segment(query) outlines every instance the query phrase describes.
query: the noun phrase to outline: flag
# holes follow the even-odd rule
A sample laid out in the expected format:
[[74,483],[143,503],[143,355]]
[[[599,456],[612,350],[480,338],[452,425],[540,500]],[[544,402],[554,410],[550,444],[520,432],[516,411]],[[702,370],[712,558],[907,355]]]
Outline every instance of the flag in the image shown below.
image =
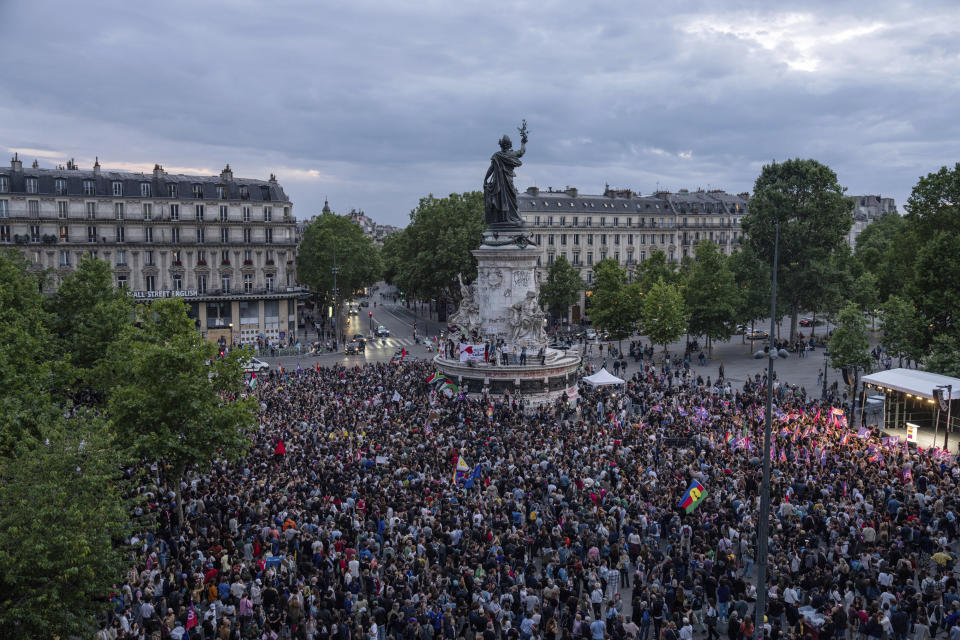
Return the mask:
[[783,463],[787,462],[787,459],[785,447],[781,447],[779,454],[779,461]]
[[198,625],[198,621],[194,606],[195,605],[191,604],[188,612],[187,617],[185,628],[188,630]]
[[428,384],[432,383],[442,376],[442,375],[439,371],[435,371],[426,381]]
[[448,381],[439,388],[447,397],[451,397],[455,394],[459,392],[459,387],[455,384]]
[[253,373],[249,382],[249,385],[251,389],[255,389],[256,388],[258,383],[258,379],[255,373]]
[[732,435],[731,431],[727,430],[724,435],[724,443],[729,445],[730,443],[734,438],[733,433]]
[[455,468],[452,483],[456,485],[459,481],[463,481],[467,476],[467,474],[470,470],[462,456],[458,456],[458,460]]
[[492,405],[489,405],[487,409],[486,414],[487,418],[492,421],[494,413]]
[[681,500],[678,506],[685,509],[688,514],[693,512],[696,508],[703,500],[707,493],[703,486],[696,480],[692,480]]
[[869,438],[871,433],[870,428],[862,427],[858,430],[857,437],[863,439]]
[[466,480],[464,485],[466,489],[472,489],[476,481],[482,478],[483,469],[481,464],[477,464],[470,475]]

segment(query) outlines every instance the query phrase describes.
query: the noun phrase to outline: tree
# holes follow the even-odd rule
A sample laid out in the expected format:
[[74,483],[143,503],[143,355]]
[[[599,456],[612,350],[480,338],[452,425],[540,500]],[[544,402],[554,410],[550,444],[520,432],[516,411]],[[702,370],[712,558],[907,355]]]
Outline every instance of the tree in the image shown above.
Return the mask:
[[665,357],[667,353],[667,345],[683,336],[687,327],[686,314],[683,297],[676,285],[667,283],[661,278],[644,294],[642,306],[642,324],[644,332],[653,344],[663,345]]
[[934,338],[928,355],[924,362],[924,370],[931,372],[960,378],[960,337],[952,334],[941,334]]
[[131,502],[124,495],[127,483],[121,475],[122,458],[119,447],[101,419],[83,414],[66,420],[61,416],[44,426],[39,438],[30,436],[18,441],[14,455],[0,458],[0,623],[7,638],[94,637],[94,615],[105,612],[110,605],[106,598],[113,585],[121,582],[128,565],[129,551],[123,547],[122,540],[129,535]]
[[540,289],[540,301],[542,305],[550,309],[551,313],[556,317],[565,316],[570,306],[577,302],[580,291],[584,289],[585,284],[579,274],[578,270],[571,266],[564,256],[560,254],[549,267],[547,277]]
[[328,212],[321,215],[307,226],[297,254],[297,269],[300,280],[308,285],[320,301],[332,300],[334,285],[334,265],[339,269],[336,278],[341,297],[351,297],[353,293],[373,284],[381,278],[383,269],[379,251],[370,238],[364,235],[361,227],[345,217]]
[[179,299],[162,299],[137,308],[139,320],[110,348],[117,382],[110,392],[108,408],[120,442],[129,443],[135,456],[168,466],[168,481],[174,486],[182,522],[182,502],[180,496],[180,481],[188,467],[201,471],[208,469],[215,458],[233,459],[244,452],[248,445],[247,430],[253,425],[256,406],[253,397],[241,398],[243,349],[233,350],[222,358],[215,358],[217,346],[202,340],[195,330],[193,321],[187,317],[184,304]]
[[778,294],[786,303],[791,316],[790,341],[796,341],[799,311],[803,308],[816,308],[824,286],[822,269],[836,250],[842,246],[853,221],[851,212],[854,203],[844,197],[835,173],[828,167],[814,160],[794,159],[764,166],[756,181],[748,212],[742,220],[742,228],[753,250],[761,260],[772,264],[775,236],[775,223],[779,222]]
[[860,308],[862,312],[869,313],[872,319],[875,319],[879,298],[877,278],[874,274],[868,271],[864,271],[852,284],[852,299]]
[[421,299],[456,300],[460,296],[456,276],[461,273],[465,283],[474,280],[477,274],[477,263],[471,252],[480,246],[485,226],[483,193],[478,191],[452,195],[445,198],[435,198],[432,194],[420,200],[418,207],[410,213],[410,223],[401,233],[395,245],[401,249],[395,282],[402,291]]
[[728,264],[739,291],[736,298],[737,304],[736,321],[745,325],[752,324],[755,320],[764,318],[769,314],[770,306],[770,266],[763,263],[755,254],[749,244],[744,244],[741,248],[731,254],[728,259]]
[[708,340],[708,349],[712,350],[712,340],[726,340],[730,338],[737,316],[739,291],[725,256],[721,253],[713,242],[705,240],[698,243],[695,249],[696,260],[692,265],[683,291],[686,309],[689,316],[688,331],[695,335],[705,335]]
[[861,273],[865,271],[872,273],[876,277],[879,300],[885,300],[891,295],[902,291],[907,278],[907,266],[902,260],[896,245],[902,244],[906,230],[904,217],[892,212],[883,215],[867,226],[858,236],[854,255]]
[[109,263],[95,258],[85,257],[80,262],[77,269],[64,277],[55,295],[46,301],[52,315],[52,330],[58,341],[58,350],[69,353],[70,362],[83,390],[96,386],[103,388],[99,383],[105,378],[96,370],[103,362],[109,347],[131,322],[132,298],[122,289],[116,288],[113,283],[113,273]]
[[829,343],[830,359],[831,365],[835,368],[846,368],[850,370],[853,382],[851,386],[851,416],[853,416],[853,409],[861,371],[866,371],[870,364],[869,345],[865,321],[860,310],[855,303],[850,303],[840,311],[835,329]]
[[915,308],[911,302],[898,296],[891,295],[881,308],[881,321],[882,343],[899,361],[898,366],[902,366],[904,357],[919,360],[922,332],[921,322],[917,315]]
[[595,327],[609,332],[611,337],[619,342],[633,334],[634,326],[640,315],[640,289],[636,284],[627,284],[625,270],[611,257],[597,263],[594,268],[594,280],[592,288],[590,317]]
[[676,284],[679,280],[678,274],[673,264],[669,262],[665,253],[661,250],[657,250],[652,252],[648,258],[644,260],[638,265],[634,279],[640,285],[642,292],[648,292],[661,278],[665,283],[672,284]]
[[44,309],[44,297],[40,291],[42,280],[28,272],[27,265],[22,256],[14,250],[0,252],[0,455],[9,453],[17,441],[30,435],[38,437],[42,426],[55,419],[59,412],[55,403],[38,401],[49,398],[59,398],[66,379],[64,357],[50,338],[49,329],[53,319]]
[[942,230],[933,233],[926,242],[921,245],[917,253],[913,267],[913,276],[907,288],[920,316],[923,320],[923,345],[928,349],[937,335],[946,334],[956,335],[960,334],[958,310],[960,306],[960,285],[950,279],[960,277],[960,230]]

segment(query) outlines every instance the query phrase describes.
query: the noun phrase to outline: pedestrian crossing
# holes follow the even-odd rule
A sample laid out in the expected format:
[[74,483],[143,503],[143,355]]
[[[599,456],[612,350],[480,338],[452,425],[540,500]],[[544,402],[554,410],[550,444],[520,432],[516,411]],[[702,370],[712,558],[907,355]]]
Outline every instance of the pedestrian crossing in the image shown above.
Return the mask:
[[399,338],[389,337],[385,339],[375,338],[366,339],[366,349],[387,349],[408,348],[408,349],[416,344],[412,337],[407,337]]

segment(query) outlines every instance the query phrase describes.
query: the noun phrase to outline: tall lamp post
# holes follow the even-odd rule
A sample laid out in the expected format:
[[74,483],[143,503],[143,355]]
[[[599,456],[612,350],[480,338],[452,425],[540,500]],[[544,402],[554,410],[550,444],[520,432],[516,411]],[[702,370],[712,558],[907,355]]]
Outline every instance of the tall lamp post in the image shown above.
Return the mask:
[[[943,402],[942,400],[945,396],[946,400],[947,421],[945,429],[944,450],[948,450],[949,444],[949,431],[951,420],[952,392],[952,384],[945,385],[938,385],[936,388],[940,390],[940,396],[938,400],[942,409]],[[936,443],[934,438],[934,447]]]
[[823,384],[821,400],[821,404],[825,400],[827,393],[827,376],[829,365],[829,351],[826,347],[824,350],[824,359],[823,380]]
[[771,314],[769,344],[767,351],[768,363],[767,389],[762,457],[763,466],[758,533],[757,565],[758,569],[756,587],[757,593],[755,630],[757,640],[764,640],[764,619],[767,602],[768,543],[769,531],[770,491],[771,462],[770,458],[771,444],[774,361],[777,357],[787,357],[788,353],[783,349],[779,354],[774,344],[776,309],[776,294],[779,242],[779,220],[775,224],[775,243],[773,259],[771,296]]

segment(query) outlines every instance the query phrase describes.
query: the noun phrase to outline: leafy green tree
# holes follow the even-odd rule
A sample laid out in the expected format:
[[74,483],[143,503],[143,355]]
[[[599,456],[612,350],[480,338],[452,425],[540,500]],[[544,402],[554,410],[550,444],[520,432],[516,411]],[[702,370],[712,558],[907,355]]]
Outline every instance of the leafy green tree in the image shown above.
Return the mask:
[[960,337],[952,334],[942,334],[934,337],[929,353],[924,361],[924,370],[931,372],[954,377],[960,377]]
[[39,291],[43,280],[28,272],[27,265],[18,251],[0,251],[0,455],[10,452],[17,441],[29,435],[38,436],[42,426],[54,419],[59,412],[54,402],[41,402],[37,400],[58,397],[66,379],[64,357],[50,338],[49,329],[53,319],[44,309],[44,295]]
[[48,298],[47,304],[52,315],[52,331],[58,339],[58,349],[69,354],[70,363],[83,389],[98,387],[103,376],[96,370],[103,362],[109,347],[120,335],[124,328],[130,324],[133,307],[132,299],[125,291],[114,286],[112,269],[107,262],[94,258],[85,257],[80,262],[77,269],[63,279],[54,296]]
[[0,457],[0,622],[6,638],[94,637],[94,614],[103,613],[111,604],[105,600],[113,585],[121,582],[128,565],[128,552],[123,546],[123,538],[129,534],[131,502],[125,497],[126,482],[121,474],[121,449],[102,420],[85,414],[66,420],[60,415],[43,426],[40,437],[28,436],[18,442],[12,456]]
[[481,245],[485,225],[483,192],[476,191],[460,194],[452,194],[445,198],[435,198],[433,194],[421,199],[417,208],[410,213],[410,224],[399,235],[396,245],[401,251],[396,266],[395,284],[408,294],[421,299],[455,300],[460,296],[456,276],[461,272],[465,283],[474,280],[477,274],[477,263],[471,252]]
[[890,353],[898,357],[898,366],[902,366],[904,357],[916,360],[920,360],[922,339],[922,324],[912,303],[905,299],[895,295],[891,295],[881,308],[881,321],[882,343]]
[[655,284],[662,278],[665,283],[672,284],[678,284],[681,279],[675,267],[667,258],[666,254],[660,250],[651,252],[650,256],[639,264],[636,270],[634,281],[638,283],[642,291],[646,292],[652,289]]
[[108,409],[120,442],[129,443],[135,456],[167,466],[169,480],[175,490],[181,517],[180,481],[188,467],[203,472],[216,458],[233,459],[243,453],[248,445],[248,429],[253,425],[256,406],[253,397],[239,398],[243,388],[242,360],[246,357],[243,350],[233,350],[224,357],[215,359],[217,346],[201,339],[180,299],[155,300],[138,308],[139,321],[124,334],[111,348],[116,384],[110,391]]
[[960,310],[960,284],[950,279],[960,278],[960,229],[935,231],[918,250],[913,267],[913,277],[907,288],[920,316],[924,319],[923,328],[923,343],[928,349],[936,336],[942,334],[960,335],[958,310]]
[[642,324],[645,335],[655,344],[662,345],[666,357],[668,344],[677,340],[684,335],[687,329],[687,319],[683,296],[675,284],[668,284],[661,277],[650,289],[644,293],[642,305]]
[[850,303],[840,311],[837,324],[829,343],[830,359],[831,365],[835,368],[849,368],[854,381],[850,388],[851,404],[851,415],[854,415],[853,408],[857,391],[859,387],[860,373],[868,370],[871,360],[866,324],[861,312],[855,303]]
[[584,290],[585,285],[577,269],[572,266],[564,256],[560,254],[549,267],[546,280],[540,287],[540,301],[542,305],[548,308],[555,317],[565,316],[570,306],[577,302],[580,291]]
[[726,340],[730,338],[737,316],[739,291],[727,261],[727,257],[721,253],[713,242],[704,239],[695,247],[696,259],[692,265],[683,291],[687,313],[689,317],[688,331],[695,335],[705,335],[708,340],[708,350],[712,350],[712,341],[717,340]]
[[896,246],[903,243],[906,230],[905,219],[898,214],[892,212],[883,215],[867,226],[858,236],[854,255],[861,273],[867,270],[877,278],[878,299],[885,300],[891,295],[902,292],[904,284],[907,280],[908,270]]
[[749,244],[744,244],[741,248],[731,254],[728,259],[729,267],[739,291],[735,299],[737,303],[736,321],[745,325],[751,324],[756,320],[767,317],[770,309],[770,266],[763,263],[753,251]]
[[622,348],[621,340],[633,334],[634,326],[640,315],[640,302],[641,298],[639,288],[636,284],[628,284],[625,270],[612,257],[597,262],[594,268],[594,280],[592,288],[590,316],[594,326],[610,333],[611,338],[618,340],[618,344]]
[[345,217],[328,212],[321,215],[307,226],[297,254],[297,270],[300,280],[308,285],[322,304],[332,299],[334,284],[334,265],[339,269],[336,279],[341,299],[351,297],[354,292],[373,284],[381,278],[384,271],[379,251],[370,238],[365,236],[360,226]]
[[871,271],[863,271],[852,284],[852,293],[851,298],[860,308],[863,312],[868,313],[873,321],[875,318],[879,301],[878,282],[876,277]]
[[835,251],[845,244],[845,238],[852,224],[852,202],[844,197],[835,173],[828,167],[814,160],[793,159],[782,163],[773,163],[764,167],[756,181],[748,212],[742,220],[742,227],[753,250],[762,261],[772,263],[776,222],[779,222],[778,295],[786,304],[791,316],[790,341],[796,340],[800,309],[815,308],[823,294],[822,265],[828,264]]

